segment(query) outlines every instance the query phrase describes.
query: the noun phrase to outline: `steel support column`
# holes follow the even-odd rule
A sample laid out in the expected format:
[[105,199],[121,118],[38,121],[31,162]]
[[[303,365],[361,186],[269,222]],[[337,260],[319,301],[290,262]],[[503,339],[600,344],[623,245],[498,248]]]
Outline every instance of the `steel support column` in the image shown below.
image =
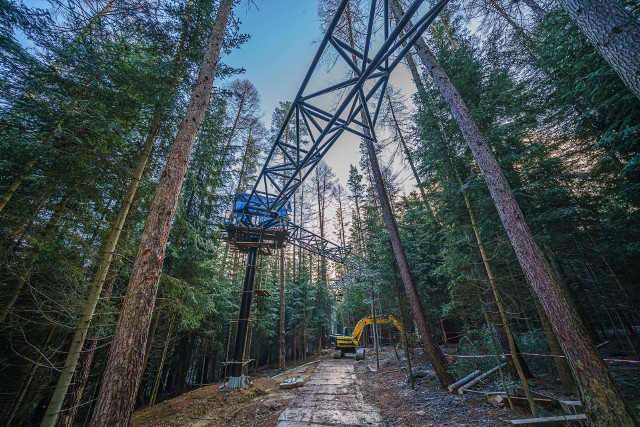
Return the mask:
[[238,319],[235,343],[233,355],[233,363],[231,369],[231,374],[226,386],[229,388],[243,388],[245,381],[243,374],[243,366],[246,342],[248,334],[249,324],[249,319],[254,287],[254,282],[258,257],[258,246],[248,248],[247,262],[244,282]]

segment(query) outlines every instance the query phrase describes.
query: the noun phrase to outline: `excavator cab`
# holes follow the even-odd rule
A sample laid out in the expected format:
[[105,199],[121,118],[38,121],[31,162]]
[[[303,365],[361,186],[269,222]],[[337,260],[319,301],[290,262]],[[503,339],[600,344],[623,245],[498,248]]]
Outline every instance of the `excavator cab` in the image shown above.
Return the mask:
[[344,326],[343,329],[342,335],[345,336],[351,336],[353,333],[354,329],[355,328],[351,327]]

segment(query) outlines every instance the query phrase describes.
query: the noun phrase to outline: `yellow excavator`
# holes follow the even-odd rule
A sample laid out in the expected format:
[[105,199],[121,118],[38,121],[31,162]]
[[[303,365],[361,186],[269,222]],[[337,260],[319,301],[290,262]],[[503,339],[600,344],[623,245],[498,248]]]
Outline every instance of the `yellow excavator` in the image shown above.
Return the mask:
[[343,335],[335,335],[330,338],[335,339],[335,349],[333,355],[334,358],[340,358],[344,357],[345,353],[355,353],[356,360],[361,360],[365,358],[365,348],[359,348],[360,340],[364,330],[365,326],[375,324],[386,324],[393,323],[400,333],[403,333],[403,328],[401,323],[392,315],[384,315],[380,316],[368,316],[360,320],[356,325],[350,337],[345,331],[349,328],[344,328]]

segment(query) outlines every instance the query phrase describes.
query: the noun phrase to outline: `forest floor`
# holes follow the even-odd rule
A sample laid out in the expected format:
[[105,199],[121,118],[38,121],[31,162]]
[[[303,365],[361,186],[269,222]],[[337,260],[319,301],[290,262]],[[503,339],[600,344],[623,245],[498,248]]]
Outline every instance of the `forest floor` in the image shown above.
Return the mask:
[[279,383],[287,379],[298,378],[308,380],[315,371],[317,363],[309,363],[293,369],[275,378],[269,377],[252,377],[252,385],[241,390],[227,391],[220,390],[220,384],[202,387],[172,399],[167,400],[152,407],[142,408],[134,412],[130,425],[132,427],[217,427],[254,426],[269,427],[276,426],[279,416],[300,393],[300,388],[285,390],[279,390]]
[[[420,351],[416,351],[412,361],[415,380],[415,389],[411,389],[407,376],[406,359],[398,360],[392,348],[386,347],[379,353],[380,363],[379,371],[377,367],[375,353],[368,348],[366,361],[356,363],[357,376],[362,379],[365,398],[379,408],[383,418],[383,426],[460,426],[487,427],[511,425],[508,420],[522,418],[531,418],[527,412],[515,412],[506,407],[496,407],[489,403],[483,394],[453,394],[441,388],[436,376]],[[560,415],[560,413],[551,413],[543,410],[540,415]]]
[[[324,351],[315,362],[291,370],[278,377],[253,377],[251,387],[230,392],[221,391],[218,385],[203,387],[150,408],[144,408],[134,412],[131,427],[151,426],[166,427],[258,426],[262,427],[367,425],[372,426],[463,426],[475,427],[508,426],[511,419],[531,418],[527,408],[517,408],[512,412],[508,407],[489,403],[483,394],[467,393],[463,395],[453,394],[441,388],[433,371],[420,350],[412,357],[416,388],[411,390],[407,378],[406,360],[399,360],[391,346],[380,351],[380,368],[377,370],[375,353],[368,348],[366,360],[356,362],[352,354],[341,360],[332,360],[330,351]],[[558,386],[536,379],[535,390],[563,400]],[[285,390],[279,389],[279,382],[294,378],[305,379],[304,387]],[[499,391],[496,378],[484,385],[485,391]],[[561,411],[540,408],[540,416],[561,415]]]

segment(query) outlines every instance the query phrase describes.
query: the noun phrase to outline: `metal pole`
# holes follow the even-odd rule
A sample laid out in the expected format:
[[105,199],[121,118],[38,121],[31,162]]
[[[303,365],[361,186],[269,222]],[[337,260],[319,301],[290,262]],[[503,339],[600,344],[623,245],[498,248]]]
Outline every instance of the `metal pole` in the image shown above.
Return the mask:
[[242,388],[244,385],[243,370],[243,365],[247,334],[248,336],[249,319],[251,304],[253,295],[254,281],[258,256],[258,248],[257,247],[250,247],[248,251],[244,283],[239,314],[238,317],[238,322],[231,373],[227,386],[229,388]]

